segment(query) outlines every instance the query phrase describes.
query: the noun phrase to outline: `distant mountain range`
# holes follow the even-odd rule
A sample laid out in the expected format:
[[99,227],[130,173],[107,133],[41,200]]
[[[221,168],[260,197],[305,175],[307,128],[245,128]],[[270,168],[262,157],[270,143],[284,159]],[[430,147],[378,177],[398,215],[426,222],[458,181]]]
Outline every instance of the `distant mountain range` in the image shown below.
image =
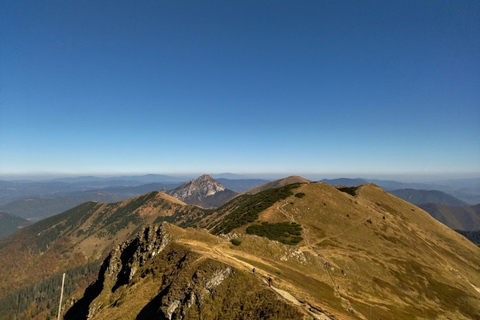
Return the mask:
[[143,185],[149,185],[154,183],[162,185],[162,188],[166,187],[171,188],[178,186],[185,181],[179,178],[161,175],[146,175],[144,176],[129,176],[109,178],[91,177],[63,178],[59,179],[36,181],[6,181],[0,180],[0,204],[4,204],[13,200],[28,197],[39,197],[52,196],[78,192],[82,192],[103,191],[109,188],[124,188],[123,193],[128,192],[128,187],[137,187]]

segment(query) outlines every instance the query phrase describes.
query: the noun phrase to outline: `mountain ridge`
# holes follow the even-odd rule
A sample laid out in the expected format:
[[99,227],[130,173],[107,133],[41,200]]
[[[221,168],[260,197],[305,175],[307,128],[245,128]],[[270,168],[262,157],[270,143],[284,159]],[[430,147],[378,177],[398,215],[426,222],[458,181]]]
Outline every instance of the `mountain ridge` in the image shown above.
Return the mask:
[[[322,183],[300,183],[291,187],[291,194],[278,200],[260,212],[255,220],[239,226],[227,235],[217,237],[205,234],[205,230],[171,228],[173,251],[182,253],[177,259],[188,256],[188,250],[193,250],[210,261],[214,260],[225,264],[217,267],[217,275],[222,274],[219,286],[206,291],[212,292],[213,309],[219,310],[218,299],[226,302],[228,289],[222,289],[221,283],[231,278],[233,270],[244,279],[255,279],[250,270],[256,268],[265,288],[281,297],[305,317],[320,319],[354,319],[377,318],[414,319],[446,317],[461,319],[480,317],[480,249],[415,206],[389,194],[373,184],[363,185],[353,189],[338,189]],[[115,294],[107,287],[89,307],[101,318],[107,316],[117,319],[125,318],[126,312],[132,312],[128,318],[138,318],[147,307],[149,314],[162,315],[168,319],[196,319],[203,309],[193,297],[204,291],[190,290],[197,279],[196,272],[204,269],[200,264],[190,270],[187,263],[177,264],[179,281],[170,283],[175,290],[159,282],[151,288],[152,280],[144,280],[152,273],[143,268],[150,263],[146,261],[143,266],[138,265],[134,275],[128,270]],[[273,225],[283,221],[301,225],[303,240],[296,246],[282,244],[264,237],[248,234],[248,224]],[[124,294],[137,296],[141,292],[151,297],[134,306],[137,311],[132,311],[132,306],[120,298]],[[167,262],[159,253],[152,254],[156,266]],[[215,272],[211,269],[206,278],[202,283],[208,283]],[[229,241],[233,236],[241,244],[235,245]],[[273,289],[269,284],[269,278],[273,278]],[[241,319],[233,313],[231,319]],[[243,195],[248,199],[256,195]],[[212,319],[220,319],[217,313]],[[113,309],[107,305],[117,305]]]
[[[247,286],[253,288],[260,301],[272,301],[273,297],[281,298],[301,314],[319,318],[323,317],[347,319],[384,318],[406,319],[448,317],[458,319],[470,319],[480,316],[480,249],[463,237],[434,219],[423,210],[371,184],[348,188],[337,188],[324,183],[304,182],[238,196],[216,209],[208,210],[185,204],[161,192],[153,192],[115,204],[87,203],[73,210],[42,221],[0,241],[0,306],[13,305],[21,296],[9,293],[41,279],[88,262],[99,265],[122,242],[128,252],[117,252],[120,271],[113,284],[104,288],[115,288],[114,292],[97,295],[104,306],[94,318],[108,315],[120,319],[134,319],[138,316],[163,313],[195,316],[204,309],[195,309],[190,293],[201,295],[204,289],[213,293],[205,296],[207,309],[221,310],[233,285],[248,284],[233,301],[252,311],[255,301],[241,299],[248,294]],[[168,226],[170,222],[190,229],[181,229],[175,226],[167,227],[174,241],[161,253],[147,249],[134,263],[129,252],[136,252],[136,245],[130,245],[145,229],[157,225]],[[288,227],[295,234],[300,226],[301,240],[294,245],[275,240],[274,233]],[[38,299],[35,305],[26,303],[22,313],[45,315],[46,300]],[[216,271],[225,275],[225,286],[205,287]],[[66,298],[68,306],[81,298],[81,286]],[[252,278],[252,268],[256,268],[259,278]],[[183,257],[193,257],[192,264],[184,262]],[[181,275],[178,282],[172,280],[174,274]],[[273,287],[268,286],[268,278],[273,278]],[[171,271],[160,271],[162,264]],[[134,266],[137,271],[129,279]],[[258,314],[251,319],[261,319]]]

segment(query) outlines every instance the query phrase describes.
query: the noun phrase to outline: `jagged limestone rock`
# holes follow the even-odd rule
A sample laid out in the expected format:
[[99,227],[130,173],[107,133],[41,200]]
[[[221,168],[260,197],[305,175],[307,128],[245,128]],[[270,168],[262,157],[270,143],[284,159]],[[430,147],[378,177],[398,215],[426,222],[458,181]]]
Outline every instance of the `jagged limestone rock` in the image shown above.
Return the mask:
[[135,238],[116,247],[104,261],[97,280],[87,289],[83,298],[73,305],[65,316],[65,320],[80,319],[101,319],[105,317],[112,319],[171,319],[213,319],[303,319],[303,314],[294,307],[279,299],[276,294],[262,285],[261,280],[238,270],[226,264],[204,256],[176,242],[168,231],[168,224],[147,227]]

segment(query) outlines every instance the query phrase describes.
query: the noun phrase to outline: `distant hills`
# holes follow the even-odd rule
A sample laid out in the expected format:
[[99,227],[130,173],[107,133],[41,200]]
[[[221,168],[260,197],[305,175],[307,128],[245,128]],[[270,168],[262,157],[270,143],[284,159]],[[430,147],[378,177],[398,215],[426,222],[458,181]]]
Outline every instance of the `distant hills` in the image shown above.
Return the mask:
[[162,192],[152,192],[117,203],[88,202],[58,215],[40,221],[0,241],[0,309],[5,318],[51,319],[56,316],[59,281],[63,272],[68,273],[63,316],[67,319],[233,319],[431,319],[446,318],[463,320],[480,318],[480,249],[462,236],[434,219],[420,208],[388,193],[372,184],[339,189],[325,183],[302,181],[290,182],[288,178],[273,182],[270,188],[239,195],[217,208],[207,209],[185,203]]
[[400,198],[417,205],[432,203],[443,205],[454,206],[469,206],[469,204],[450,195],[444,192],[439,191],[435,190],[426,190],[404,189],[395,190],[389,192]]
[[[147,176],[131,177],[104,178],[92,177],[64,178],[60,179],[36,181],[4,181],[0,180],[0,205],[3,205],[14,200],[25,198],[37,198],[68,195],[73,196],[84,193],[106,192],[105,190],[112,188],[121,189],[121,194],[127,194],[130,192],[129,187],[135,188],[142,185],[148,185],[154,183],[160,183],[162,187],[173,188],[184,182],[176,178],[170,178],[167,175],[168,180],[161,180],[167,176],[148,175]],[[154,180],[157,176],[159,180]]]
[[238,193],[248,190],[256,186],[258,186],[269,182],[271,180],[259,179],[234,179],[220,178],[216,178],[217,181],[227,188]]
[[62,195],[41,197],[25,198],[14,200],[4,205],[0,206],[0,210],[7,212],[18,217],[35,221],[57,214],[81,204],[89,201],[110,202],[117,202],[126,199],[132,196],[124,196],[117,194],[113,194],[101,192],[83,192],[73,195]]
[[480,204],[474,206],[470,206],[466,207],[444,205],[436,203],[429,203],[425,204],[419,205],[421,208],[431,214],[434,218],[448,226],[454,229],[458,230],[473,231],[480,230]]

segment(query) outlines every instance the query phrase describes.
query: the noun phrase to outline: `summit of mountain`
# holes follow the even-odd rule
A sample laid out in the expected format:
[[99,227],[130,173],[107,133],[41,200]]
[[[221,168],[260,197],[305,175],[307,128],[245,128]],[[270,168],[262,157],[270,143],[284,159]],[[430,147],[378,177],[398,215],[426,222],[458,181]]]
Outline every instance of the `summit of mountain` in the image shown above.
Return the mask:
[[269,189],[281,187],[291,184],[298,183],[306,183],[311,182],[311,181],[300,176],[288,176],[288,177],[280,179],[265,183],[259,186],[252,188],[241,193],[238,195],[243,195],[248,194],[252,195]]
[[237,193],[224,187],[221,183],[214,179],[209,175],[205,174],[195,179],[189,181],[172,190],[168,191],[167,193],[176,198],[181,200],[186,203],[200,206],[206,208],[216,207],[226,202],[235,196]]

